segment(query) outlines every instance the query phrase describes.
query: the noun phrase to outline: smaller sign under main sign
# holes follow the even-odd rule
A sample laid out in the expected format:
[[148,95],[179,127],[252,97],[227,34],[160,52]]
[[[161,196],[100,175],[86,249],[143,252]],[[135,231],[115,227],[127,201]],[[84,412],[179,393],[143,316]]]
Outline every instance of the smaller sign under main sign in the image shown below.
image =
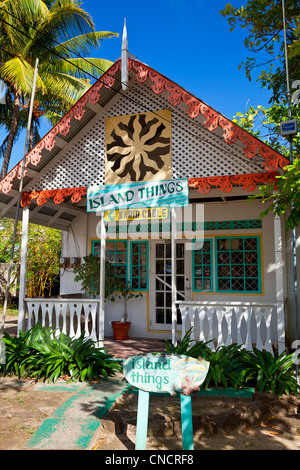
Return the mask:
[[157,354],[137,355],[129,357],[124,363],[123,368],[123,372],[126,379],[130,384],[141,390],[148,392],[157,392],[155,393],[167,392],[173,394],[177,392],[185,395],[189,395],[199,390],[199,386],[203,383],[207,374],[210,363],[200,358],[197,359],[183,355],[177,355],[158,353]]
[[172,180],[156,181],[115,185],[97,186],[92,186],[87,188],[87,211],[92,212],[113,210],[122,209],[161,207],[179,207],[189,205],[188,194],[188,179],[174,179]]
[[140,220],[165,219],[169,217],[169,207],[158,207],[159,208],[123,209],[108,211],[104,212],[104,218],[106,222],[115,221],[125,221]]

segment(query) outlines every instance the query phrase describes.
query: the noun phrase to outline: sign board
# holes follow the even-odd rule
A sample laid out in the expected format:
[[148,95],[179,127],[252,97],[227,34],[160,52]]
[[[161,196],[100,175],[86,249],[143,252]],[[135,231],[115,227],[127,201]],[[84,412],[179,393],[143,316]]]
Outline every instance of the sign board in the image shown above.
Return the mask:
[[281,134],[282,136],[289,135],[296,135],[297,133],[297,121],[295,120],[289,120],[281,122]]
[[158,393],[165,392],[172,394],[179,393],[186,395],[199,391],[199,387],[204,381],[209,368],[209,362],[200,358],[196,359],[183,355],[167,354],[159,353],[155,354],[151,354],[130,356],[124,363],[123,368],[124,376],[129,383],[137,388],[146,392],[154,392]]
[[150,208],[128,209],[123,209],[108,211],[104,212],[104,219],[106,222],[115,221],[124,221],[141,220],[164,219],[169,217],[169,207],[157,207],[155,208]]
[[128,209],[137,208],[144,208],[165,206],[170,207],[187,206],[189,202],[188,199],[188,179],[173,179],[169,180],[114,185],[96,186],[91,186],[87,188],[87,212],[92,212],[114,210],[124,208]]

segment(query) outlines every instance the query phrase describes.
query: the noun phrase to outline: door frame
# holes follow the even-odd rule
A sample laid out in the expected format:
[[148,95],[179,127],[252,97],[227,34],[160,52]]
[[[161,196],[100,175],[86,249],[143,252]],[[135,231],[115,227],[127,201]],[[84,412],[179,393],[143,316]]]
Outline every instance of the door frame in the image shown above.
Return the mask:
[[[156,273],[156,249],[157,245],[162,244],[165,246],[164,251],[164,258],[157,258],[165,260],[170,258],[166,256],[166,245],[170,245],[170,254],[171,252],[171,241],[162,239],[150,240],[149,247],[149,329],[157,332],[161,331],[172,332],[172,321],[170,318],[170,322],[158,323],[156,320],[156,298],[157,290],[156,288],[158,279],[161,275]],[[185,295],[185,299],[177,292],[177,300],[192,300],[192,251],[186,249],[186,243],[190,240],[182,239],[176,239],[176,244],[184,244],[184,257],[178,259],[184,261],[183,266],[184,270],[183,274],[184,288],[183,294]],[[166,305],[166,293],[171,297],[172,292],[171,283],[171,271],[168,276],[164,273],[169,282],[165,279],[161,280],[161,284],[165,287],[157,291],[164,294],[164,304],[162,307],[164,310],[168,308],[170,309],[170,316],[172,307],[169,303],[169,306]],[[177,330],[181,331],[182,327],[181,323],[177,323]],[[164,314],[164,320],[166,320],[166,311]]]

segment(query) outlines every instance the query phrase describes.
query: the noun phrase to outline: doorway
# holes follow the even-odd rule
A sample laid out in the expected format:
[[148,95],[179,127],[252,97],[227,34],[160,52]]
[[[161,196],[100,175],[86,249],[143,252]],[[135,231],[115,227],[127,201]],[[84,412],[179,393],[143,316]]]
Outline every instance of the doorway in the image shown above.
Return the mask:
[[[172,326],[172,291],[171,287],[172,281],[171,277],[172,269],[171,242],[166,240],[158,240],[152,242],[151,246],[150,263],[150,298],[149,305],[150,311],[149,320],[151,329],[164,330],[170,330]],[[184,239],[176,242],[176,276],[177,300],[191,300],[191,250],[187,250]],[[177,324],[180,330],[181,320],[180,309],[177,307]]]

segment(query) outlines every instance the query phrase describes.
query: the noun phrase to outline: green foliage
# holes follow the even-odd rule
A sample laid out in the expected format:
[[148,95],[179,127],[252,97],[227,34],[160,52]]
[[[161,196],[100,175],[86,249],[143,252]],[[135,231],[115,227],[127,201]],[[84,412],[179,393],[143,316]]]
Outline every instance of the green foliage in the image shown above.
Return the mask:
[[274,215],[282,216],[281,215],[287,213],[286,230],[290,230],[298,226],[300,222],[300,187],[299,183],[300,179],[300,163],[297,157],[290,166],[289,164],[285,169],[284,174],[277,177],[276,182],[276,188],[277,192],[274,193],[274,183],[260,187],[260,192],[250,197],[250,201],[261,197],[262,203],[268,205],[267,209],[260,214],[262,218],[267,215],[271,210]]
[[181,354],[195,358],[200,357],[210,363],[208,373],[202,387],[206,389],[212,387],[222,386],[226,388],[230,387],[237,388],[248,386],[252,386],[261,392],[267,392],[271,391],[280,396],[284,393],[297,393],[299,388],[295,378],[295,365],[293,361],[294,355],[288,355],[286,351],[279,355],[275,353],[274,357],[269,351],[260,351],[254,347],[252,351],[246,351],[242,349],[240,345],[220,346],[216,351],[212,351],[208,345],[211,341],[203,342],[197,342],[190,348],[192,327],[186,334],[178,346],[173,346],[170,342],[166,342],[167,353],[172,354]]
[[295,374],[295,365],[293,361],[294,355],[292,354],[287,354],[285,350],[280,356],[276,352],[274,356],[268,351],[260,351],[256,348],[253,348],[253,352],[245,351],[244,350],[239,360],[239,365],[242,369],[241,372],[241,376],[244,383],[253,382],[255,385],[257,390],[261,392],[272,392],[280,396],[284,394],[296,393],[299,388],[296,381]]
[[[280,123],[290,118],[288,102],[285,67],[285,48],[283,30],[283,12],[281,0],[275,0],[271,3],[267,0],[247,0],[246,5],[237,8],[228,3],[220,13],[227,19],[232,31],[238,26],[247,32],[244,42],[245,47],[252,54],[239,66],[244,68],[247,76],[250,81],[254,71],[259,70],[259,74],[257,81],[261,83],[262,87],[267,87],[271,92],[269,103],[273,104],[268,109],[258,106],[256,110],[252,107],[246,112],[236,114],[234,121],[251,133],[291,160],[289,140],[281,137],[280,130]],[[277,178],[276,185],[265,185],[260,188],[260,193],[253,198],[259,197],[269,207],[260,215],[264,217],[270,210],[275,215],[287,214],[286,229],[292,229],[299,225],[300,219],[299,194],[299,168],[298,160],[300,152],[300,135],[293,137],[292,156],[295,160],[292,165],[285,168],[284,175]],[[299,79],[300,75],[300,16],[299,3],[292,0],[285,0],[285,20],[288,51],[289,76],[290,84]],[[300,117],[299,105],[291,105],[291,114],[293,118],[299,121]],[[277,193],[272,195],[275,188]]]
[[[259,198],[268,207],[259,216],[264,217],[271,211],[274,216],[286,214],[286,229],[289,230],[294,228],[300,224],[300,169],[298,156],[300,155],[300,135],[296,135],[293,140],[293,158],[293,163],[284,167],[284,175],[278,175],[276,179],[276,188],[274,183],[266,185],[262,185],[254,196],[249,196],[250,201]],[[258,106],[256,110],[252,107],[245,113],[237,113],[234,120],[238,124],[254,135],[260,138],[277,151],[284,155],[289,159],[290,157],[290,146],[287,140],[281,137],[280,132],[280,122],[288,119],[288,110],[286,106],[273,104],[269,109]],[[293,112],[295,118],[300,120],[300,107],[295,106]]]
[[11,118],[9,124],[5,120],[0,122],[8,132],[9,137],[5,144],[4,160],[1,172],[3,178],[7,172],[13,143],[18,131],[19,116],[22,105],[26,106],[31,95],[36,59],[39,58],[39,64],[36,87],[34,116],[42,115],[54,125],[78,100],[89,88],[91,84],[90,75],[99,77],[111,66],[113,62],[93,57],[86,61],[92,50],[97,50],[102,40],[119,35],[108,31],[96,31],[94,23],[90,15],[82,9],[79,0],[44,1],[40,0],[6,0],[0,2],[0,78],[6,84],[11,98],[10,105],[6,107]]
[[44,327],[37,323],[32,329],[26,332],[20,332],[19,337],[12,337],[4,332],[3,341],[5,345],[6,363],[2,365],[2,371],[3,375],[17,375],[19,378],[24,377],[29,377],[46,380],[50,382],[56,382],[58,378],[68,376],[73,380],[97,380],[101,377],[107,379],[121,369],[119,362],[113,359],[111,355],[105,354],[101,348],[96,348],[94,342],[90,339],[84,339],[84,331],[78,339],[72,338],[62,333],[55,337],[55,331]]
[[207,354],[208,344],[213,340],[205,342],[204,341],[196,342],[192,347],[191,344],[192,340],[191,339],[191,335],[193,328],[190,328],[176,347],[170,341],[166,340],[166,350],[168,354],[187,355],[194,358],[203,357]]
[[[243,6],[237,8],[230,4],[226,4],[225,8],[220,12],[227,20],[230,26],[230,32],[239,27],[246,31],[244,42],[245,47],[250,54],[245,62],[240,63],[239,68],[243,68],[250,81],[257,70],[259,75],[257,79],[263,87],[266,87],[273,92],[270,101],[275,103],[286,98],[285,56],[284,52],[282,0],[274,0],[271,2],[267,0],[248,0]],[[292,0],[285,0],[285,9],[287,40],[289,52],[290,77],[291,81],[299,79],[300,74],[299,43],[299,21],[300,17],[299,8],[299,3]]]
[[[75,275],[74,280],[77,282],[81,282],[81,289],[91,297],[94,298],[98,297],[100,292],[100,260],[99,256],[96,256],[91,253],[87,256],[83,258],[83,263],[78,267],[73,270]],[[105,298],[107,299],[116,288],[116,284],[118,280],[114,278],[114,271],[111,265],[108,261],[105,261]]]
[[[255,109],[252,105],[245,113],[237,112],[233,119],[234,122],[270,146],[283,155],[288,159],[290,158],[290,146],[289,141],[281,136],[281,132],[280,123],[290,118],[288,108],[285,104],[274,104],[268,108],[259,105]],[[299,155],[300,151],[300,136],[295,136],[293,140],[293,151],[294,155]],[[300,111],[299,106],[294,106],[292,112],[294,118],[299,121],[300,119]]]
[[[59,279],[59,260],[61,249],[61,231],[46,227],[29,224],[28,242],[27,249],[27,281],[28,297],[43,297],[46,293],[50,296],[54,285],[58,283]],[[14,221],[6,218],[0,218],[0,225],[1,234],[0,245],[0,262],[8,263],[10,259],[11,248],[14,225]],[[20,263],[21,233],[21,224],[18,224],[17,228],[15,248],[13,259],[15,263]]]
[[[120,278],[115,275],[114,267],[107,261],[105,261],[105,298],[114,301],[119,298],[124,300],[124,314],[121,321],[127,321],[127,300],[140,297],[142,293],[136,293],[130,285],[124,278]],[[100,261],[99,256],[91,255],[84,257],[84,262],[81,266],[74,269],[75,279],[76,282],[81,281],[81,289],[93,298],[98,297],[100,293]]]

